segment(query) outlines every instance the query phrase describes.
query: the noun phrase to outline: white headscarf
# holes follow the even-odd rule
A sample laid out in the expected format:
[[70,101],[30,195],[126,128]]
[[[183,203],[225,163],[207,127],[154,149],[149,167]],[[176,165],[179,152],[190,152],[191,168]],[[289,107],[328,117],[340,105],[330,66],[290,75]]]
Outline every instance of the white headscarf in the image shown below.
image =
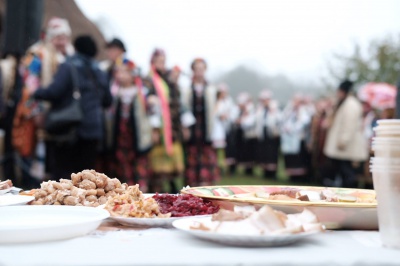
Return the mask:
[[250,99],[250,95],[249,94],[245,92],[241,92],[237,97],[237,103],[240,105],[246,104]]
[[69,23],[66,19],[59,18],[57,17],[53,17],[53,18],[49,20],[46,31],[46,39],[49,40],[57,36],[63,35],[70,36],[71,34],[71,29]]
[[271,99],[273,95],[271,91],[267,90],[262,90],[259,95],[259,99],[262,100]]

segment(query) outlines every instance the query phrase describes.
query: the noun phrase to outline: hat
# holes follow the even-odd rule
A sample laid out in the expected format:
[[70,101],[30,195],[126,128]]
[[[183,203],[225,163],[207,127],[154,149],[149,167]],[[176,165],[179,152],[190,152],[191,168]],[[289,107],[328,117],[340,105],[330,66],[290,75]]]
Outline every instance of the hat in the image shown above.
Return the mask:
[[69,24],[67,20],[58,17],[54,17],[49,20],[46,30],[46,40],[50,40],[57,36],[63,35],[70,36],[71,34],[71,29]]
[[95,57],[95,56],[97,53],[97,46],[95,42],[91,36],[87,35],[82,35],[80,36],[79,36],[75,39],[74,44],[75,50],[81,54],[85,55],[89,57]]
[[272,93],[271,91],[267,90],[262,90],[259,95],[259,99],[262,100],[271,99],[273,94]]
[[113,39],[109,42],[106,44],[106,48],[108,48],[115,47],[120,49],[125,52],[126,52],[126,49],[124,44],[120,39],[116,38]]
[[348,93],[352,90],[353,84],[353,82],[349,80],[345,80],[339,84],[338,90],[340,90],[346,93]]

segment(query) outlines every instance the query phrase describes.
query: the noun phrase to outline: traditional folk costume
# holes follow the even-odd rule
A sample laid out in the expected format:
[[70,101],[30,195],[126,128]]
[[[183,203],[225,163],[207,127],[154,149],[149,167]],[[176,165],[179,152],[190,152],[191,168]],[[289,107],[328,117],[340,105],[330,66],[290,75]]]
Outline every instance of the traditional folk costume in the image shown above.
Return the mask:
[[253,167],[256,160],[257,141],[256,118],[256,109],[254,104],[250,100],[250,96],[246,93],[240,93],[237,100],[240,107],[239,109],[237,129],[236,136],[236,159],[239,164],[245,167],[246,173],[248,175],[253,175]]
[[120,96],[119,93],[120,89],[119,85],[114,78],[115,71],[115,67],[119,65],[130,63],[135,64],[124,56],[126,55],[123,55],[117,59],[116,62],[106,61],[101,62],[99,66],[102,71],[106,73],[110,92],[112,96],[113,100],[113,105],[103,111],[104,129],[104,137],[99,148],[99,153],[96,160],[96,170],[100,172],[107,173],[113,172],[114,167],[111,162],[113,161],[114,155],[114,141],[113,137],[115,128],[114,127],[114,121],[116,116],[115,112],[116,104]]
[[183,90],[182,97],[183,105],[189,107],[196,120],[196,123],[190,127],[190,139],[185,147],[186,162],[185,165],[185,181],[186,185],[194,186],[203,185],[211,185],[219,179],[220,175],[217,163],[217,154],[215,149],[212,145],[212,133],[214,128],[216,99],[217,91],[215,87],[205,83],[203,84],[192,84],[190,89]]
[[[324,147],[327,133],[329,115],[327,111],[323,110],[324,111],[316,112],[312,118],[311,123],[311,133],[310,146],[312,158],[312,167],[315,171],[314,174],[316,181],[322,184],[323,178],[329,176],[330,169],[331,167],[330,162],[323,152]],[[330,178],[333,179],[333,177]]]
[[3,153],[1,156],[3,159],[3,165],[2,169],[3,173],[0,173],[0,179],[11,179],[15,186],[20,186],[18,181],[15,176],[14,155],[14,150],[12,144],[12,138],[13,120],[16,109],[16,101],[22,90],[22,80],[17,70],[17,59],[10,55],[0,61],[0,112],[0,127],[4,132],[3,138],[0,139]]
[[239,157],[239,161],[246,169],[246,174],[251,175],[253,174],[253,168],[256,161],[257,140],[256,121],[256,109],[253,103],[249,103],[247,107],[247,112],[244,116],[241,122],[242,137],[244,142],[244,148],[240,151]]
[[[67,21],[59,18],[52,18],[49,22],[46,32],[46,39],[35,44],[27,50],[26,56],[22,59],[22,68],[21,68],[24,85],[21,98],[17,108],[13,123],[13,143],[14,147],[21,157],[24,164],[25,179],[29,178],[26,168],[31,169],[31,174],[43,179],[44,169],[40,162],[45,160],[45,158],[39,158],[31,167],[38,145],[44,147],[44,139],[37,139],[37,133],[41,126],[34,122],[35,117],[40,114],[43,110],[48,108],[48,106],[38,105],[29,101],[30,95],[34,93],[39,87],[47,87],[52,81],[53,77],[57,70],[59,65],[65,61],[66,57],[73,54],[74,50],[71,44],[68,44],[66,48],[66,54],[59,52],[55,48],[50,42],[51,39],[59,35],[64,34],[70,36],[71,30]],[[46,172],[51,172],[50,169],[53,164],[51,155],[46,157]],[[51,152],[51,145],[47,142],[46,152],[48,156]],[[41,157],[46,156],[42,153]]]
[[226,136],[225,161],[225,163],[228,168],[228,172],[232,175],[236,170],[237,165],[238,161],[238,148],[241,141],[239,138],[239,131],[241,131],[240,125],[235,122],[238,118],[240,114],[239,108],[234,102],[232,108],[230,112],[230,124]]
[[212,142],[214,147],[218,149],[219,148],[225,148],[227,145],[227,135],[230,130],[232,122],[232,113],[235,107],[232,100],[229,96],[224,99],[217,100],[215,108],[214,125],[212,136]]
[[293,180],[299,181],[303,181],[308,171],[308,161],[305,139],[305,132],[306,128],[310,123],[310,118],[305,110],[301,107],[295,108],[290,104],[283,113],[281,132],[281,149],[284,156],[286,171],[287,175]]
[[113,175],[118,177],[121,181],[126,182],[131,185],[135,184],[139,184],[142,191],[147,191],[150,175],[150,169],[148,157],[148,152],[151,147],[151,128],[149,119],[146,108],[145,88],[142,87],[140,79],[136,77],[136,84],[128,88],[120,88],[117,96],[114,101],[113,111],[115,115],[113,123],[112,148],[113,146],[114,163],[111,171]]
[[262,168],[264,172],[264,177],[271,177],[276,178],[276,174],[278,162],[278,158],[280,146],[280,134],[281,114],[279,109],[274,102],[270,102],[269,106],[260,106],[257,111],[257,133],[258,137],[257,152],[257,162]]
[[181,120],[183,113],[181,106],[179,89],[177,85],[169,81],[169,72],[162,73],[154,68],[150,69],[150,78],[152,87],[150,93],[155,96],[153,104],[153,115],[151,121],[152,127],[160,131],[161,139],[161,143],[153,147],[149,155],[151,168],[153,173],[150,182],[152,189],[162,187],[164,181],[163,177],[173,178],[178,176],[183,173],[184,167],[184,157],[182,145],[183,136],[182,135],[182,122]]

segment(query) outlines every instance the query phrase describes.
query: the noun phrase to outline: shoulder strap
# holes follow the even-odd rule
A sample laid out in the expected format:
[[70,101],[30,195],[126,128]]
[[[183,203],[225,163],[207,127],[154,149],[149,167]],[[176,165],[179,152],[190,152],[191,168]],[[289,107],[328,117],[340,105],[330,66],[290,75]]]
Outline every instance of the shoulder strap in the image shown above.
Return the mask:
[[73,63],[71,61],[69,64],[71,71],[72,78],[73,84],[73,98],[76,99],[80,99],[81,96],[79,88],[79,82],[77,70]]

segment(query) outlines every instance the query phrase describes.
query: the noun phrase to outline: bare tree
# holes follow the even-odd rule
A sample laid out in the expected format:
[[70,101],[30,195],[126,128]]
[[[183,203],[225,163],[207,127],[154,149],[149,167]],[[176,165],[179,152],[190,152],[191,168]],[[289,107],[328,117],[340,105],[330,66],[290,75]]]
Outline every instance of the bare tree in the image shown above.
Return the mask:
[[363,47],[359,44],[355,43],[351,53],[347,54],[339,52],[334,53],[331,60],[327,63],[328,76],[323,78],[323,82],[325,82],[326,86],[331,88],[337,84],[333,83],[345,78],[349,78],[359,84],[370,82],[384,82],[392,84],[396,84],[399,76],[400,68],[400,36],[387,36],[387,37],[375,39],[370,42],[367,47]]

